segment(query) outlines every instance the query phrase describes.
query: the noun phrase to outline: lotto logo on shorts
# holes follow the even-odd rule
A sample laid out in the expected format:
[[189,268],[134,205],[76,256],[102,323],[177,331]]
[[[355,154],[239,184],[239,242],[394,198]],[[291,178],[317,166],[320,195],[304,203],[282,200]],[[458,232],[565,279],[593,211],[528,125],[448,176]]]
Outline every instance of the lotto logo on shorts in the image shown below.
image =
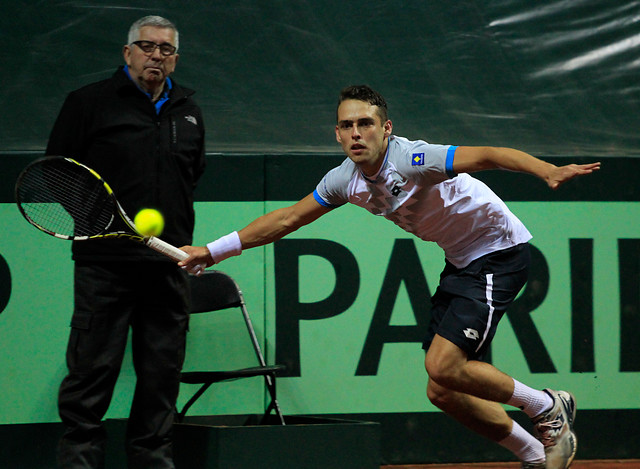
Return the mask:
[[424,153],[414,153],[412,156],[412,166],[420,165],[424,165],[424,161],[425,155]]
[[478,340],[480,336],[477,330],[469,328],[468,328],[463,331],[463,332],[467,338],[474,340]]

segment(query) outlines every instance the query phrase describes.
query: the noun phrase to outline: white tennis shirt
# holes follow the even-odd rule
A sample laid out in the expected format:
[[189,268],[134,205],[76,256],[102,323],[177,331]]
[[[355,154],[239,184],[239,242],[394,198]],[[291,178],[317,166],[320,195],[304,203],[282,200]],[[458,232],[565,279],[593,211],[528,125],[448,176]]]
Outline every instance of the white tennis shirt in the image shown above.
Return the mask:
[[385,217],[406,231],[426,241],[436,242],[444,251],[447,260],[460,269],[481,256],[526,242],[532,238],[524,224],[508,209],[506,205],[487,185],[465,173],[456,175],[452,168],[455,146],[430,144],[423,141],[411,141],[405,138],[391,135],[385,161],[374,178],[366,178],[348,157],[343,163],[326,174],[315,189],[314,197],[323,206],[334,208],[349,203],[362,207],[374,214]]

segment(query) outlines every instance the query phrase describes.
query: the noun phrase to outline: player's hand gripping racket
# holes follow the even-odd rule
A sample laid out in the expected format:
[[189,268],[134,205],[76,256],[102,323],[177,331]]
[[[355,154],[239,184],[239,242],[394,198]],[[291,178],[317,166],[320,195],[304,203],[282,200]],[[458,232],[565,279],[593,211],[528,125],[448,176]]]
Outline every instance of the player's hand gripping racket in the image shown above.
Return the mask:
[[[70,158],[52,156],[38,159],[28,165],[18,177],[15,190],[16,200],[20,211],[27,221],[40,230],[57,238],[79,241],[100,238],[125,238],[142,243],[176,261],[184,260],[190,255],[154,236],[145,236],[138,232],[135,225],[122,208],[108,184],[92,169]],[[118,215],[125,224],[126,230],[114,231],[112,225]],[[200,271],[192,272],[198,275],[205,266],[199,266]]]

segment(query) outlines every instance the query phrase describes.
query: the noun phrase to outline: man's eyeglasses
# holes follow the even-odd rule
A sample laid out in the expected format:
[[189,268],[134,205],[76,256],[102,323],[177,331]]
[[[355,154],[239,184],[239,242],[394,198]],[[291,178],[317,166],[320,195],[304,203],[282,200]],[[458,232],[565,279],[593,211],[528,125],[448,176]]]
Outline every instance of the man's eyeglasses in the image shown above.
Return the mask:
[[145,55],[149,55],[153,54],[156,48],[159,48],[160,52],[163,56],[170,56],[176,54],[177,48],[169,43],[157,44],[151,41],[139,40],[131,43],[137,46],[142,50]]

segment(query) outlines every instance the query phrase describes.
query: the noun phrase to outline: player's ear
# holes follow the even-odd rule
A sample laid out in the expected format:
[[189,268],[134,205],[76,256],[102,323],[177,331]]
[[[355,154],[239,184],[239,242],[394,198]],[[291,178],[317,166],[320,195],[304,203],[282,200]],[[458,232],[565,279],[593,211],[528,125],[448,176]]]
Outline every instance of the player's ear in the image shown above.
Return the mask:
[[384,135],[385,137],[389,137],[391,135],[392,131],[392,126],[393,128],[392,122],[391,120],[387,120],[384,124],[383,126],[384,128]]
[[339,132],[339,128],[337,124],[335,127],[336,139],[338,143],[342,143],[341,140],[340,134]]

